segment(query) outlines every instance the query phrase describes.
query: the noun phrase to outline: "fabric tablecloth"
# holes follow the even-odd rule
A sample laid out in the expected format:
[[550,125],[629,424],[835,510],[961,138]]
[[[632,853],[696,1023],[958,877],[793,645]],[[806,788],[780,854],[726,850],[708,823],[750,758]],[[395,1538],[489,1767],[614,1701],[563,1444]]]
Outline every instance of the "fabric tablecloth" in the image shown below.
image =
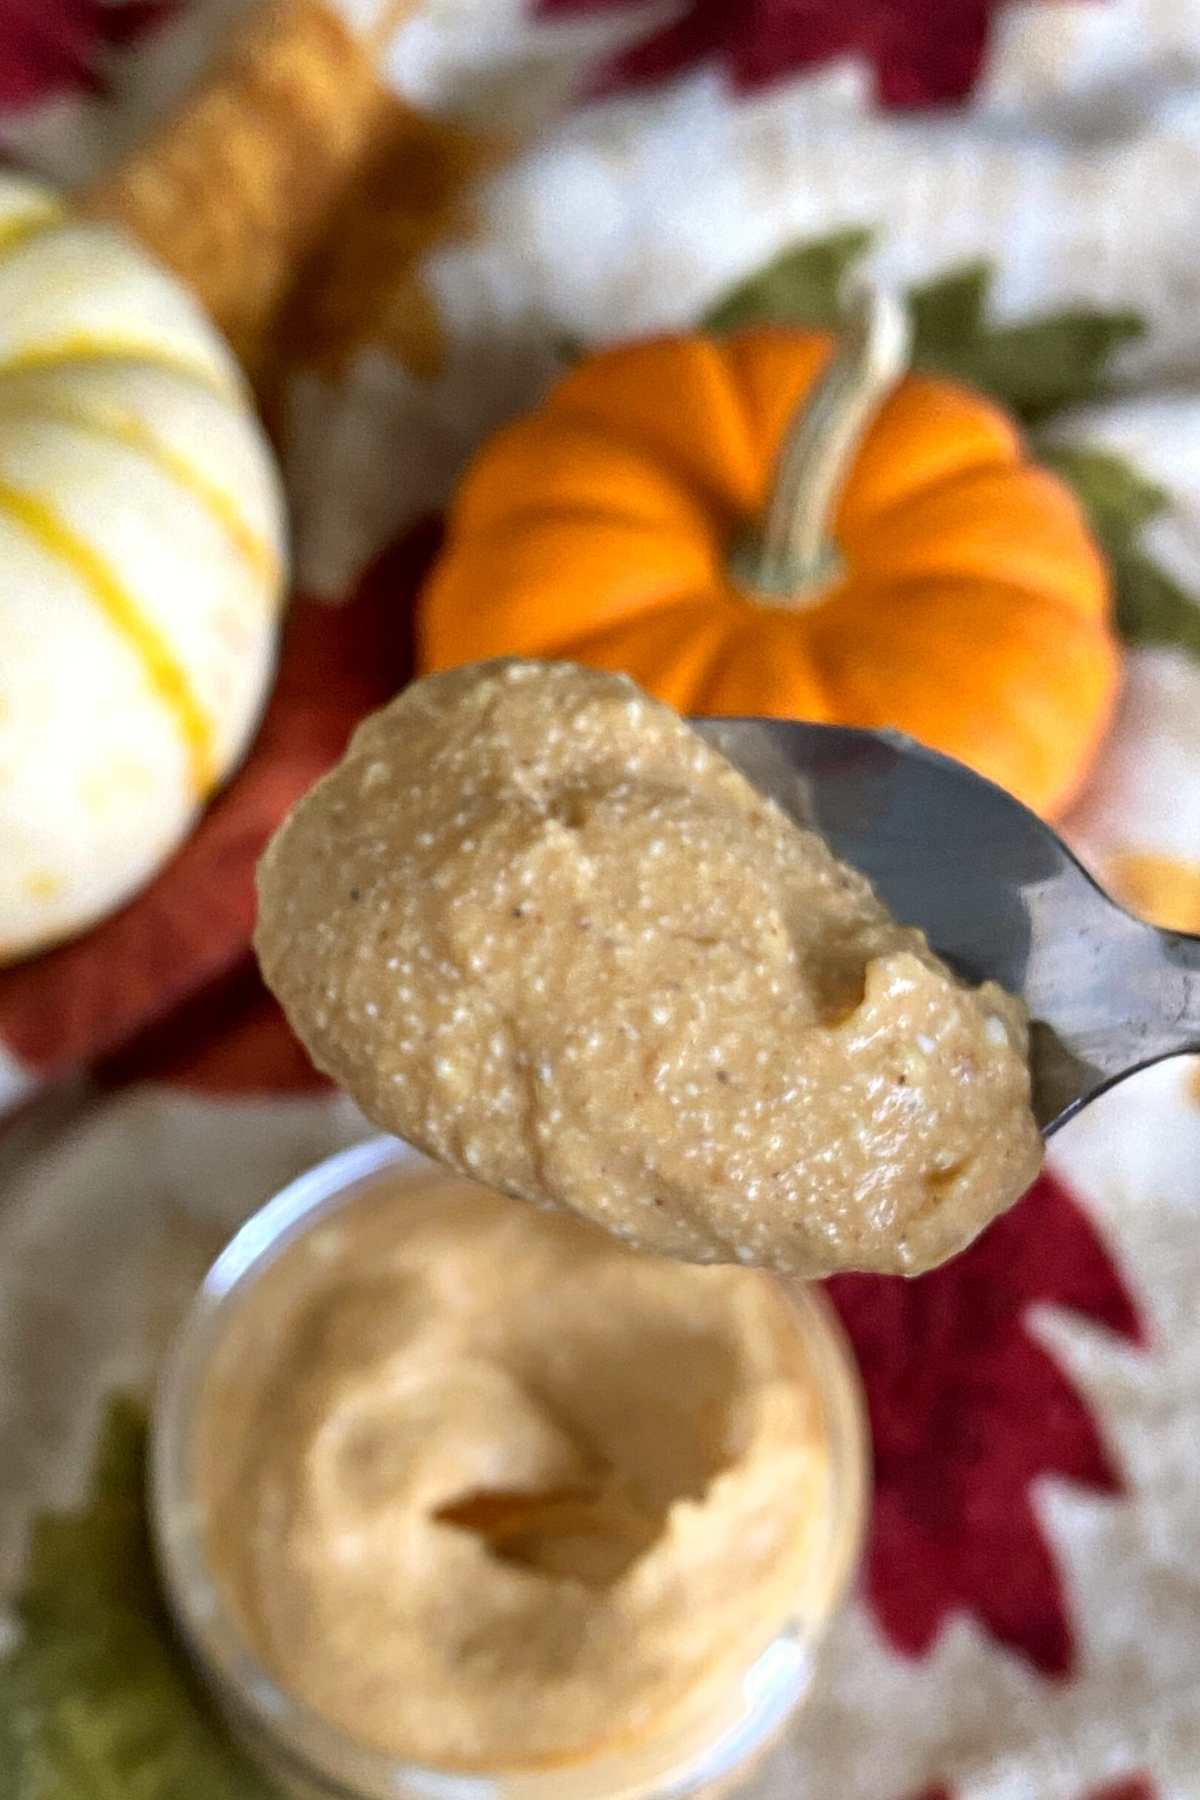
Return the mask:
[[[402,171],[367,196],[388,259],[345,276],[335,346],[314,335],[271,399],[293,505],[297,573],[278,682],[251,758],[168,870],[131,906],[75,944],[0,974],[0,1592],[19,1582],[32,1513],[80,1496],[106,1395],[144,1387],[196,1278],[237,1222],[292,1174],[366,1130],[352,1106],[316,1079],[260,987],[248,951],[254,855],[286,806],[337,753],[354,719],[406,677],[412,600],[437,538],[436,514],[473,444],[542,391],[567,341],[602,341],[691,322],[719,292],[796,239],[858,224],[874,229],[873,270],[905,282],[985,255],[1001,317],[1074,301],[1138,310],[1149,330],[1123,354],[1119,395],[1059,423],[1063,436],[1117,449],[1166,486],[1171,503],[1149,533],[1155,555],[1186,587],[1200,592],[1200,4],[1195,0],[839,0],[430,0],[391,19],[383,68],[408,127]],[[1200,1088],[1194,1066],[1178,1060],[1130,1081],[1062,1133],[1037,1188],[954,1264],[914,1283],[855,1277],[830,1284],[863,1373],[874,1441],[876,1491],[863,1580],[823,1651],[811,1699],[749,1792],[768,1800],[1200,1800]],[[0,0],[0,143],[15,161],[71,186],[95,177],[164,113],[237,16],[240,0],[46,0],[38,10]],[[1200,663],[1172,644],[1131,650],[1119,719],[1067,832],[1086,861],[1129,900],[1182,927],[1200,928]]]

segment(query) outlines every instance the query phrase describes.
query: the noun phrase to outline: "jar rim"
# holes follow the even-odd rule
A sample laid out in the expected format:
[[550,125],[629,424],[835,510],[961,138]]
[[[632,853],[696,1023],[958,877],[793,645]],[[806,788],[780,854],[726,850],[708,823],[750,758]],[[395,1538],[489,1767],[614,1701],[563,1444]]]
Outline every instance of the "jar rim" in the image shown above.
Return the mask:
[[[559,1800],[564,1780],[600,1763],[601,1757],[567,1767],[501,1769],[486,1773],[437,1769],[361,1744],[279,1683],[254,1653],[233,1620],[212,1572],[190,1478],[191,1436],[205,1376],[226,1324],[227,1310],[317,1222],[353,1203],[387,1169],[437,1167],[400,1138],[376,1136],[335,1153],[296,1177],[247,1219],[216,1258],[196,1291],[163,1363],[154,1398],[148,1470],[152,1543],[168,1604],[189,1656],[216,1688],[226,1710],[270,1740],[273,1751],[303,1779],[338,1783],[321,1791],[349,1796],[405,1792],[429,1800],[493,1800],[519,1787],[528,1800]],[[831,1553],[824,1625],[843,1599],[859,1557],[869,1486],[869,1441],[860,1390],[840,1325],[826,1298],[810,1288],[793,1284],[787,1289],[817,1360],[836,1502],[830,1509]],[[747,1682],[757,1672],[763,1705],[752,1743],[744,1731],[724,1747],[715,1739],[703,1783],[730,1777],[761,1738],[772,1739],[807,1687],[814,1632],[793,1641],[790,1661],[777,1635],[746,1673]],[[668,1772],[656,1792],[665,1800],[695,1792],[695,1772],[675,1786]]]

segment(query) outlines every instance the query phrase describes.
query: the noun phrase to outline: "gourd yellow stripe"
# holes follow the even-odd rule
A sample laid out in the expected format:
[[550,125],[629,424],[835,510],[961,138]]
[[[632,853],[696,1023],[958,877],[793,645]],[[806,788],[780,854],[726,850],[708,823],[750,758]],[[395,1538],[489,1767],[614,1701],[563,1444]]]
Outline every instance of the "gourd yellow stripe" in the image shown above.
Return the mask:
[[0,416],[51,417],[65,424],[120,443],[149,459],[202,507],[229,538],[236,552],[262,582],[274,588],[280,577],[280,561],[275,549],[247,525],[229,494],[215,485],[180,453],[159,438],[133,415],[95,411],[41,396],[13,408],[6,405],[0,389]]
[[239,513],[232,498],[210,481],[178,452],[155,437],[135,419],[113,419],[107,420],[88,420],[88,428],[100,431],[150,458],[205,509],[229,538],[239,556],[264,583],[277,584],[280,573],[279,558],[271,545],[251,530]]
[[236,385],[209,367],[146,340],[78,331],[65,334],[48,342],[32,345],[9,356],[0,356],[0,374],[39,370],[82,361],[135,361],[166,368],[198,382],[220,395],[237,395]]
[[49,553],[67,565],[80,581],[92,601],[139,660],[148,686],[174,719],[187,751],[193,789],[200,798],[216,784],[216,764],[211,721],[193,691],[186,673],[156,626],[146,618],[111,566],[45,501],[0,481],[0,511]]
[[9,218],[0,222],[0,256],[7,254],[29,238],[63,223],[67,215],[66,208],[52,199],[37,200],[28,209],[18,212]]

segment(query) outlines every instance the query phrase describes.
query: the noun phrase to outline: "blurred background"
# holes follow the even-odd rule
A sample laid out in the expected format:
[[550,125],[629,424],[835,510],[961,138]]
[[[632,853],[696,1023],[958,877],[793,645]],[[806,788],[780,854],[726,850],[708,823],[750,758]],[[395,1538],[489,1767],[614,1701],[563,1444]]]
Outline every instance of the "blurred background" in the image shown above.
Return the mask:
[[[55,1614],[73,1567],[29,1556],[33,1520],[81,1501],[114,1395],[136,1409],[190,1289],[233,1226],[293,1174],[367,1128],[313,1072],[261,986],[250,951],[254,860],[288,806],[340,752],[355,721],[417,671],[503,650],[622,666],[683,709],[812,713],[817,670],[824,717],[901,726],[984,767],[1052,818],[1111,892],[1158,923],[1200,931],[1200,7],[1189,0],[43,0],[0,0],[0,1597],[0,1797],[62,1800],[108,1789],[28,1761],[30,1720],[86,1715],[86,1758],[149,1800],[210,1790],[175,1784],[206,1729],[167,1680],[150,1598],[129,1610],[120,1580],[74,1581],[80,1612],[56,1615],[79,1656],[29,1655],[30,1618]],[[912,1284],[853,1277],[831,1285],[865,1380],[876,1455],[876,1508],[859,1598],[836,1629],[811,1702],[752,1792],[780,1800],[1200,1800],[1200,1230],[1200,1074],[1176,1061],[1133,1081],[1065,1132],[1034,1192],[958,1262]],[[723,547],[769,504],[775,455],[864,280],[903,295],[911,318],[913,382],[839,470],[828,525],[850,585],[794,624],[730,613]],[[501,427],[540,409],[557,381],[578,382],[592,438],[542,431],[540,462],[500,441],[459,503],[463,473]],[[769,332],[786,389],[739,390],[721,359],[745,332]],[[165,1710],[156,1750],[105,1747],[107,1726],[153,1691]],[[657,603],[696,550],[711,584],[689,612]],[[609,348],[666,337],[619,383]],[[135,1512],[136,1463],[104,1465]],[[224,1766],[213,1795],[250,1794]]]

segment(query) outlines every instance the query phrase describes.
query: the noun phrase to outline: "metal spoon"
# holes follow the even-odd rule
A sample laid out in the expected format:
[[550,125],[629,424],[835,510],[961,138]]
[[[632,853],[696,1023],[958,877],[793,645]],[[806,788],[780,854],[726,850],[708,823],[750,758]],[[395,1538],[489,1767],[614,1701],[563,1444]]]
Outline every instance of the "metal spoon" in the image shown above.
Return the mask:
[[692,720],[695,729],[796,820],[819,831],[840,858],[863,872],[898,919],[922,927],[933,947],[963,976],[975,982],[991,978],[1024,1000],[1033,1022],[1031,1053],[1034,1112],[1046,1137],[1112,1085],[1163,1058],[1200,1051],[1200,937],[1161,930],[1134,918],[1107,897],[1054,832],[1033,813],[995,784],[900,733],[754,718]]

